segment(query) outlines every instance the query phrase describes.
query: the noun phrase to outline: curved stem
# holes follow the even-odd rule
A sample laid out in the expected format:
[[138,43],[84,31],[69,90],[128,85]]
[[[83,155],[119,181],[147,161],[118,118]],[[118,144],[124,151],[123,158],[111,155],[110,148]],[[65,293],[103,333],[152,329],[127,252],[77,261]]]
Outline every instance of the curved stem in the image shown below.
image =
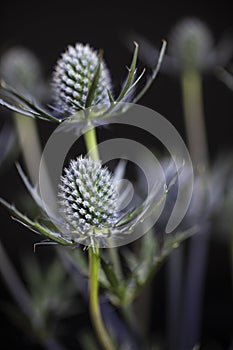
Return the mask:
[[[114,347],[110,338],[105,328],[101,315],[99,304],[99,299],[98,295],[99,287],[99,251],[98,247],[89,247],[89,301],[90,313],[92,321],[94,327],[99,340],[104,350],[113,350]],[[97,141],[96,132],[95,128],[92,128],[85,133],[84,137],[87,149],[90,153],[93,160],[98,161],[99,157],[97,145]]]
[[107,332],[105,328],[103,323],[99,306],[98,295],[98,285],[99,263],[99,252],[97,248],[95,248],[95,252],[92,248],[89,248],[89,269],[90,267],[89,273],[90,283],[89,287],[90,301],[90,312],[92,321],[99,339],[101,343],[104,350],[113,350],[114,348]]

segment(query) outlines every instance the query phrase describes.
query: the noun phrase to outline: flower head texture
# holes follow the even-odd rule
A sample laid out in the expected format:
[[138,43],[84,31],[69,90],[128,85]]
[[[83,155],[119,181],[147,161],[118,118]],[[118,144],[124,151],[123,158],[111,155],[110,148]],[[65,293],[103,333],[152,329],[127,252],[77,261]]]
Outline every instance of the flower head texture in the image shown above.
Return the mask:
[[72,160],[68,168],[65,169],[65,175],[61,177],[61,182],[59,191],[60,203],[60,212],[67,224],[67,229],[72,231],[79,230],[84,233],[88,231],[99,231],[109,229],[113,227],[116,221],[117,211],[117,193],[112,178],[111,174],[107,168],[102,166],[100,161],[97,162],[87,158],[80,157],[75,160]]
[[[71,115],[82,109],[86,108],[87,98],[98,66],[99,60],[98,54],[88,45],[78,43],[74,46],[69,46],[67,50],[58,61],[55,67],[52,80],[53,96],[58,109]],[[108,92],[111,88],[111,82],[109,70],[107,68],[105,62],[101,61],[100,74],[96,90],[92,101],[92,105],[109,103]]]
[[117,116],[125,111],[120,102],[127,102],[137,103],[147,91],[154,81],[160,68],[165,51],[167,42],[163,41],[161,51],[156,65],[145,81],[140,90],[136,94],[136,88],[144,75],[145,69],[137,76],[138,44],[134,43],[135,47],[132,59],[128,69],[127,76],[116,96],[112,96],[112,87],[110,75],[105,63],[102,58],[102,53],[99,54],[95,51],[87,44],[77,43],[74,47],[70,45],[57,62],[52,78],[52,98],[54,103],[45,106],[37,99],[39,95],[30,93],[35,89],[27,89],[23,92],[18,87],[16,83],[10,84],[8,80],[0,82],[0,105],[20,114],[34,118],[59,124],[64,120],[68,121],[71,117],[75,117],[81,129],[85,129],[85,124],[91,123],[95,125],[99,125],[99,120],[104,120],[108,118]]
[[155,213],[164,201],[168,191],[174,182],[174,178],[168,186],[165,186],[163,181],[156,183],[147,196],[146,199],[139,203],[130,203],[130,207],[122,207],[130,188],[124,188],[122,192],[118,186],[118,182],[123,178],[125,170],[125,163],[119,163],[113,174],[99,161],[94,161],[86,157],[80,157],[70,162],[59,182],[55,200],[57,205],[57,209],[47,212],[45,203],[43,197],[37,189],[31,185],[20,166],[17,166],[20,175],[25,185],[36,203],[40,209],[42,215],[40,220],[34,219],[30,219],[2,198],[0,198],[0,203],[8,209],[18,221],[33,231],[45,237],[51,242],[62,245],[69,246],[76,246],[80,244],[93,247],[108,248],[123,245],[135,240],[141,236],[146,224],[146,229],[151,227],[151,221],[156,214]]

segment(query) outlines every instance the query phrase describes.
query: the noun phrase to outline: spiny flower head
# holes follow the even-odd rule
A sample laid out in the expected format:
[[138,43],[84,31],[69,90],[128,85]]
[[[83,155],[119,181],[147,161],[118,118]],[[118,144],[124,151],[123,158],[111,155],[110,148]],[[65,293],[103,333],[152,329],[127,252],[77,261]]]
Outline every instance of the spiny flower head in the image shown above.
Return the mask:
[[170,38],[170,53],[177,61],[183,68],[188,68],[193,67],[201,69],[205,68],[206,62],[208,61],[208,57],[211,53],[213,48],[213,39],[211,34],[208,28],[204,23],[199,20],[194,18],[185,19],[177,24],[171,33]]
[[[84,45],[78,42],[75,47],[69,46],[67,50],[58,61],[53,74],[52,83],[54,99],[57,107],[63,112],[65,112],[71,115],[74,114],[81,109],[85,109],[88,95],[99,63],[99,59],[98,55],[88,44]],[[109,103],[108,90],[111,90],[111,82],[109,70],[107,68],[105,62],[101,61],[100,74],[98,82],[92,102],[92,105]]]
[[92,232],[111,229],[114,225],[116,221],[117,211],[117,194],[111,174],[107,168],[102,166],[101,161],[94,161],[88,158],[81,157],[71,161],[69,167],[65,169],[65,175],[61,177],[61,183],[59,187],[60,207],[60,212],[67,223],[66,228],[72,232],[79,231],[84,234],[89,231]]

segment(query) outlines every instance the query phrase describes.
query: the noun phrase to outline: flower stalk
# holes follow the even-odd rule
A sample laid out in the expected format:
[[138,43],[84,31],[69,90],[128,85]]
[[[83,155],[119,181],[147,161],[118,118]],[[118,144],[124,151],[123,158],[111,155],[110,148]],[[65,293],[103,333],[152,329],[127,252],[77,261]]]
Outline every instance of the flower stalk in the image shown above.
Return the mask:
[[[100,266],[99,247],[89,247],[88,253],[89,255],[89,303],[91,319],[97,335],[100,342],[104,350],[114,350],[114,347],[110,338],[106,330],[103,322],[99,305],[99,299],[98,295],[99,289],[99,264]],[[96,131],[94,127],[85,133],[84,137],[86,145],[87,150],[90,151],[90,155],[96,162],[99,158],[97,146],[97,142]]]
[[189,147],[190,152],[194,165],[199,169],[205,169],[208,165],[208,149],[207,142],[203,109],[202,92],[202,83],[201,74],[195,69],[186,69],[182,74],[181,81],[182,85],[183,103],[184,114],[186,131],[187,133],[187,140]]
[[89,286],[90,304],[89,303],[90,309],[90,313],[93,325],[94,325],[96,333],[102,346],[104,350],[113,350],[114,348],[102,320],[101,313],[99,306],[98,290],[99,288],[98,281],[100,260],[99,255],[99,248],[92,249],[94,248],[89,248],[88,253],[89,251],[89,274],[90,282]]
[[98,149],[96,145],[97,145],[97,137],[95,128],[91,128],[93,129],[89,129],[84,135],[84,138],[87,149],[90,153],[91,158],[95,161],[97,161],[99,160],[99,156]]
[[30,118],[27,118],[17,113],[14,113],[14,120],[19,140],[20,146],[23,156],[28,172],[31,182],[35,185],[38,180],[38,174],[41,156],[41,148],[37,130],[36,121]]
[[[191,348],[199,342],[200,332],[200,326],[201,312],[206,264],[208,249],[209,236],[208,223],[202,229],[201,234],[196,237],[192,237],[190,241],[189,254],[185,283],[183,314],[183,323],[181,327],[182,332],[181,337],[181,349]],[[187,140],[191,156],[194,166],[203,176],[203,181],[205,181],[205,174],[208,169],[208,150],[207,139],[203,109],[201,72],[193,67],[184,70],[181,76],[182,91],[183,97],[183,106],[185,123],[187,135]]]

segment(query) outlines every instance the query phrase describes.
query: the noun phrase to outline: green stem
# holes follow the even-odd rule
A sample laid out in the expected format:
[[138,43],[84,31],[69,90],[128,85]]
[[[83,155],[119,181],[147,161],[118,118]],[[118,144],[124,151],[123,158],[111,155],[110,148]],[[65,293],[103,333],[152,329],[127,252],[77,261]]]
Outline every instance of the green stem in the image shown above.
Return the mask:
[[[100,265],[99,251],[98,247],[93,248],[91,246],[89,249],[89,301],[90,313],[92,321],[94,327],[99,340],[104,350],[114,350],[114,347],[110,338],[105,328],[101,315],[99,304],[99,299],[98,295],[99,287],[99,263]],[[97,143],[96,131],[94,127],[85,133],[84,137],[87,149],[90,153],[93,160],[97,161],[99,158]]]
[[27,167],[28,173],[31,180],[34,185],[37,183],[38,179],[39,168],[41,157],[41,148],[37,130],[36,122],[32,119],[28,117],[23,116],[15,112],[14,117],[15,125],[17,130],[19,141],[26,167]]
[[89,129],[84,135],[84,138],[87,150],[89,153],[92,159],[96,161],[99,160],[99,155],[97,145],[97,139],[96,132],[95,128],[91,128],[93,129]]
[[104,326],[101,315],[99,306],[98,295],[99,283],[98,285],[99,265],[99,253],[98,248],[95,248],[95,252],[92,248],[89,248],[89,273],[90,283],[89,287],[90,301],[90,312],[92,321],[96,331],[97,335],[104,350],[113,350],[114,348],[107,332]]
[[110,248],[109,251],[109,255],[114,269],[116,274],[119,279],[123,279],[123,274],[122,272],[120,260],[117,248]]
[[202,81],[201,76],[199,72],[195,70],[186,70],[182,75],[182,82],[183,104],[185,123],[187,135],[187,140],[192,160],[195,166],[200,167],[205,169],[208,165],[208,150],[206,133],[203,109],[202,92]]
[[[183,318],[181,326],[180,349],[191,349],[195,344],[199,343],[200,335],[200,324],[202,313],[203,294],[205,279],[209,241],[209,228],[207,222],[202,225],[202,233],[191,238],[187,263],[187,270],[185,280],[185,287],[183,299]],[[207,137],[206,133],[202,95],[202,81],[200,72],[194,69],[188,69],[183,72],[182,77],[183,104],[188,144],[191,158],[196,169],[201,170],[203,184],[206,180],[206,172],[209,166],[208,153]]]

